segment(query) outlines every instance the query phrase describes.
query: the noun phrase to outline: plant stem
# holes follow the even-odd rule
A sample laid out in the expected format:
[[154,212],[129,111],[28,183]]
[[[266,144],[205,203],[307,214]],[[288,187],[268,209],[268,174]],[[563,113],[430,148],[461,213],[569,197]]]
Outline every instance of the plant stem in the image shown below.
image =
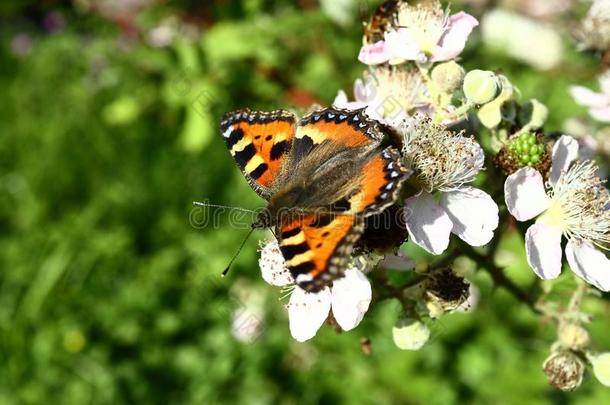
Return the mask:
[[[536,306],[536,300],[523,290],[505,275],[503,269],[495,264],[494,259],[494,254],[482,255],[469,245],[465,244],[462,244],[461,251],[468,257],[477,263],[477,265],[488,272],[496,285],[502,287],[512,294],[516,298],[523,303],[529,306],[536,313],[540,314],[541,312]],[[494,248],[491,252],[495,252]]]

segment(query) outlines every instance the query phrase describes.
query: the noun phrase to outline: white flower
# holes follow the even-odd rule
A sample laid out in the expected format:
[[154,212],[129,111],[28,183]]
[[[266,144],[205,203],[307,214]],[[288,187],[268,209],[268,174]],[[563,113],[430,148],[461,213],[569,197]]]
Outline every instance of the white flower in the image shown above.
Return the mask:
[[261,251],[261,257],[259,261],[263,279],[272,285],[281,287],[294,286],[288,305],[289,326],[291,334],[298,342],[303,342],[314,337],[327,318],[331,309],[335,320],[344,331],[352,330],[360,323],[369,307],[372,297],[372,291],[370,283],[365,275],[355,266],[350,267],[345,273],[343,277],[334,281],[332,287],[327,287],[316,293],[309,293],[294,284],[294,280],[285,266],[284,260],[279,249],[277,241],[274,239],[266,242]]
[[423,191],[405,201],[405,221],[411,240],[429,252],[437,255],[443,253],[449,245],[450,234],[454,233],[471,246],[483,246],[490,242],[499,223],[498,206],[487,193],[469,185],[484,166],[484,151],[473,139],[450,132],[440,125],[435,125],[426,120],[422,120],[407,125],[403,130],[405,145],[402,151],[408,163],[416,172]]
[[380,68],[375,70],[374,75],[367,73],[363,79],[357,79],[354,84],[354,95],[355,101],[349,101],[345,92],[339,91],[333,103],[336,107],[354,110],[364,108],[367,115],[371,118],[394,127],[403,121],[409,118],[409,113],[426,107],[425,95],[426,89],[422,76],[416,69],[402,68]]
[[478,25],[478,21],[472,16],[466,13],[462,12],[449,16],[443,10],[439,1],[435,1],[429,4],[410,5],[406,3],[401,3],[397,17],[397,29],[391,29],[385,33],[384,39],[373,44],[365,44],[359,53],[359,61],[369,65],[375,65],[387,62],[394,64],[407,60],[411,60],[423,62],[429,61],[434,62],[450,60],[458,56],[462,51],[473,28]]
[[551,279],[558,277],[561,271],[562,263],[561,239],[564,235],[568,240],[565,252],[569,265],[575,274],[599,289],[605,291],[610,291],[610,261],[600,249],[606,249],[610,242],[610,194],[597,174],[597,167],[592,161],[587,161],[574,163],[578,155],[578,143],[573,138],[563,135],[554,146],[552,167],[547,190],[545,188],[542,175],[535,169],[529,167],[521,169],[507,178],[505,185],[505,201],[510,212],[518,221],[528,221],[538,216],[536,223],[529,228],[526,235],[526,251],[529,264],[540,278]]
[[583,106],[588,107],[590,116],[601,122],[610,122],[610,71],[607,71],[599,77],[599,83],[601,90],[600,94],[582,86],[570,86],[570,93],[577,103]]

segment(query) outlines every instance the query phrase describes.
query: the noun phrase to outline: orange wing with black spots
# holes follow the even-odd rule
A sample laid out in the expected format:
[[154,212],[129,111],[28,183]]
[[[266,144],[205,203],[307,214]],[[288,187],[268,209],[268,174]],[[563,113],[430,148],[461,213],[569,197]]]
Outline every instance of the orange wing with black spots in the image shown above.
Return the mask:
[[268,199],[270,195],[269,187],[277,176],[292,145],[296,127],[296,120],[293,114],[284,110],[278,110],[270,112],[261,112],[245,109],[225,114],[221,122],[221,130],[228,149],[250,184],[259,195]]
[[363,221],[361,217],[347,214],[306,214],[287,222],[278,228],[276,233],[279,240],[279,246],[287,266],[298,285],[309,291],[318,291],[330,283],[334,279],[340,276],[355,243],[363,231]]
[[301,119],[296,130],[293,154],[294,158],[299,159],[308,155],[319,145],[327,141],[333,143],[342,149],[358,148],[381,142],[384,136],[377,122],[370,120],[364,113],[364,109],[356,110],[346,110],[331,107],[320,111],[315,111]]
[[276,233],[287,267],[300,287],[309,291],[319,291],[336,278],[341,277],[354,246],[364,231],[364,218],[382,211],[396,201],[402,183],[408,175],[408,171],[402,166],[396,149],[389,147],[379,153],[373,155],[362,167],[358,176],[353,179],[359,186],[356,193],[346,198],[341,204],[342,211],[320,209],[318,213],[307,213],[290,218],[279,225]]
[[[383,146],[388,135],[379,123],[368,118],[362,109],[353,111],[334,108],[328,108],[308,114],[297,123],[293,114],[283,110],[266,113],[243,110],[225,115],[221,125],[224,138],[231,153],[254,189],[269,201],[269,215],[261,218],[260,225],[275,227],[280,248],[288,267],[299,286],[309,291],[318,291],[342,275],[355,244],[364,232],[365,218],[379,213],[397,201],[401,184],[408,176],[408,171],[402,166],[397,148]],[[283,218],[280,212],[288,213]]]

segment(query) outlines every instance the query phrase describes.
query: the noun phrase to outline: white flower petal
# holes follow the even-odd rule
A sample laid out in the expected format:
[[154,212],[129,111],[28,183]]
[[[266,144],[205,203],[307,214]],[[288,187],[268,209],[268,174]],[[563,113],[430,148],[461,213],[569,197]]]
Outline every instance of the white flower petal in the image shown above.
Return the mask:
[[538,223],[531,226],[526,233],[526,250],[528,263],[540,278],[545,279],[553,279],[559,276],[561,272],[562,258],[561,242],[562,232],[558,227]]
[[341,108],[345,108],[344,106],[348,104],[348,97],[344,90],[339,90],[332,104],[337,107]]
[[360,323],[369,307],[372,297],[372,291],[370,283],[367,277],[359,270],[353,268],[345,271],[344,277],[334,281],[331,291],[331,302],[333,315],[338,324],[344,331],[348,331],[354,328]]
[[384,36],[386,49],[389,55],[391,55],[391,59],[416,60],[421,60],[423,54],[408,29],[400,28],[396,31],[392,31],[386,32]]
[[439,44],[434,51],[431,60],[434,62],[452,59],[459,55],[463,50],[470,34],[474,28],[479,25],[478,21],[472,16],[464,12],[460,12],[449,17],[448,22],[448,29],[445,33]]
[[589,111],[589,115],[590,113],[591,117],[598,121],[603,122],[610,122],[610,106],[605,106],[607,107],[591,108]]
[[571,239],[566,246],[566,254],[568,262],[573,272],[590,284],[601,290],[606,292],[610,291],[610,261],[604,253],[594,247],[594,245],[587,241]]
[[442,195],[441,205],[445,210],[453,223],[453,228],[452,232],[456,234],[467,243],[472,246],[484,246],[492,240],[499,223],[499,210],[497,205],[489,195],[483,191],[473,187],[467,186],[451,192],[447,192]]
[[442,253],[447,249],[453,224],[451,220],[445,211],[433,198],[429,193],[422,193],[421,195],[409,198],[405,202],[405,221],[410,238],[415,243],[429,252],[438,255]]
[[519,170],[508,177],[505,183],[505,199],[509,212],[519,221],[527,221],[537,216],[548,208],[550,204],[550,199],[546,193],[543,182],[542,175],[535,169],[528,167]]
[[578,158],[579,148],[578,142],[573,138],[563,134],[554,145],[552,156],[552,164],[551,173],[549,179],[552,185],[555,185],[561,176],[562,173],[567,171],[572,163]]
[[590,107],[599,107],[608,106],[610,103],[610,96],[600,93],[595,92],[585,87],[579,86],[570,86],[569,91],[572,96],[577,103],[583,106]]
[[318,293],[309,293],[297,286],[292,293],[288,306],[289,326],[292,337],[299,342],[303,342],[314,337],[327,318],[331,307],[331,294],[330,289],[326,287]]
[[285,261],[279,247],[276,238],[265,242],[260,254],[259,265],[263,278],[268,284],[280,287],[292,284],[294,283],[294,279],[285,265]]

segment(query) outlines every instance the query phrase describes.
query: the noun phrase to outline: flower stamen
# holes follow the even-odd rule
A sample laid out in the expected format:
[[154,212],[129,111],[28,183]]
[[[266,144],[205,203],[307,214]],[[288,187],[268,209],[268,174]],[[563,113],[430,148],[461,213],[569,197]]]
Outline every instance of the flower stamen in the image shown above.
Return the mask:
[[552,200],[550,208],[541,220],[553,221],[560,226],[567,238],[574,238],[586,240],[605,250],[610,250],[610,193],[605,187],[605,181],[601,180],[597,174],[598,166],[591,160],[577,163],[561,176],[557,183],[552,189],[549,194]]

